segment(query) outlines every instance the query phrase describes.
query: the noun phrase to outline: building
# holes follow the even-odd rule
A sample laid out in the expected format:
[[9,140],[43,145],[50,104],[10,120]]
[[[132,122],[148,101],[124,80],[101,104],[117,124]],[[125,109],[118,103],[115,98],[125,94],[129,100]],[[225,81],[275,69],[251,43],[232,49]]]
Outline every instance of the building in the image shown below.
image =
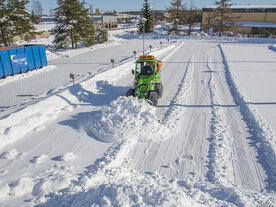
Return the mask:
[[118,22],[116,16],[110,15],[101,15],[99,16],[92,16],[93,20],[95,21],[99,21],[103,24],[105,28],[109,29],[113,29],[118,28]]
[[[276,34],[276,5],[244,5],[246,6],[239,5],[235,5],[231,7],[232,11],[232,16],[236,18],[235,26],[230,30],[235,33],[250,34],[260,34],[271,33]],[[202,30],[208,30],[208,25],[212,25],[212,21],[215,21],[210,18],[216,8],[215,6],[210,6],[203,8],[202,19]]]

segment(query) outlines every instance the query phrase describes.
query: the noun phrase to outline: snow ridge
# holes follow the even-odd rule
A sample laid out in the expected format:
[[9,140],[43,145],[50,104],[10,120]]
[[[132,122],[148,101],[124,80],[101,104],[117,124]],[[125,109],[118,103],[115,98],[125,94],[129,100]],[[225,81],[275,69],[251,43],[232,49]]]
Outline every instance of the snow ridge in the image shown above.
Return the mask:
[[[166,124],[171,128],[177,130],[175,129],[179,129],[179,127],[177,127],[177,123],[181,123],[177,120],[181,119],[182,115],[184,112],[183,108],[178,107],[178,103],[179,104],[183,103],[182,97],[188,97],[192,82],[193,69],[192,60],[193,56],[191,56],[186,67],[185,72],[182,79],[177,92],[176,93],[170,104],[171,107],[168,109],[164,116],[162,120],[162,123]],[[171,120],[170,117],[173,117]],[[177,116],[177,118],[174,117]],[[177,133],[177,132],[178,131],[174,132]]]
[[266,181],[267,185],[266,190],[276,190],[276,145],[275,140],[276,140],[274,132],[271,129],[262,119],[254,107],[252,106],[244,100],[244,96],[241,94],[240,89],[234,80],[231,71],[231,66],[228,64],[227,57],[223,50],[223,46],[219,45],[225,67],[226,77],[227,83],[229,86],[230,90],[235,102],[239,107],[239,109],[249,129],[248,131],[251,135],[250,139],[252,140],[252,145],[256,148],[259,155],[259,160],[267,175],[268,176]]

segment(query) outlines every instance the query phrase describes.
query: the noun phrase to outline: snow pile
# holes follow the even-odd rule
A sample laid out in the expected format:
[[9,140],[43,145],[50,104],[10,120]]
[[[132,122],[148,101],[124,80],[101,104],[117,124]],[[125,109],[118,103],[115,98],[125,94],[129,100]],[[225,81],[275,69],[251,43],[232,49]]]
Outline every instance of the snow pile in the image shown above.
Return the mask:
[[8,196],[8,195],[10,191],[10,189],[9,185],[5,183],[0,180],[0,198],[2,198]]
[[120,97],[107,106],[103,106],[100,111],[96,114],[91,114],[89,122],[89,126],[93,134],[101,140],[107,142],[116,141],[127,138],[128,139],[134,139],[135,136],[141,141],[160,141],[166,139],[171,132],[167,127],[159,123],[155,114],[156,108],[151,106],[143,100],[139,100],[135,98]]
[[48,157],[47,155],[43,154],[42,155],[36,156],[30,161],[35,164],[40,164],[44,162]]
[[69,186],[73,180],[76,180],[76,176],[73,175],[68,168],[69,167],[62,166],[63,169],[64,167],[64,172],[59,172],[54,170],[50,176],[42,178],[34,183],[36,184],[32,186],[32,190],[31,194],[36,196],[40,196],[51,193],[52,192],[58,191],[61,189],[63,189]]
[[[143,175],[123,167],[115,169],[109,170],[106,169],[106,172],[100,172],[90,177],[86,176],[82,177],[81,181],[82,185],[80,186],[74,186],[71,190],[70,195],[66,196],[66,194],[50,200],[44,204],[40,204],[40,206],[68,206],[68,203],[71,207],[84,206],[105,206],[109,207],[114,206],[188,206],[202,206],[185,194],[185,190],[174,181],[169,181],[165,178],[158,175]],[[212,200],[211,196],[207,194],[200,194],[199,199]],[[45,198],[41,198],[40,201],[46,200]]]
[[4,159],[13,160],[18,158],[23,155],[21,154],[23,153],[19,153],[16,149],[12,149],[4,152],[0,155],[0,159]]
[[19,197],[27,195],[32,193],[34,184],[33,179],[29,177],[24,177],[22,178],[21,178],[14,183],[12,185],[10,189],[9,195],[16,197]]

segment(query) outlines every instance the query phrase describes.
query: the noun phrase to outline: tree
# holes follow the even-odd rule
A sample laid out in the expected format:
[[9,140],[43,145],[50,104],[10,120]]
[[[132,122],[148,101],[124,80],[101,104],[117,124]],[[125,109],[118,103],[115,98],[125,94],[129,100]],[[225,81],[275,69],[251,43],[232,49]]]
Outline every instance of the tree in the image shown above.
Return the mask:
[[9,31],[9,20],[7,8],[5,4],[5,0],[0,0],[0,33],[1,31],[0,38],[0,43],[6,45],[4,46],[8,46],[9,42],[10,42]]
[[36,20],[36,24],[37,23],[41,22],[41,18],[43,14],[43,10],[42,6],[40,2],[40,0],[33,0],[33,7],[34,15]]
[[107,41],[108,41],[108,30],[99,22],[95,22],[95,43],[103,43]]
[[215,3],[216,7],[214,13],[214,21],[213,26],[214,24],[214,28],[218,33],[219,31],[219,36],[221,36],[223,32],[234,26],[236,19],[240,17],[233,17],[232,12],[231,6],[232,6],[231,0],[216,0]]
[[198,10],[194,7],[194,3],[193,0],[191,0],[190,5],[190,7],[186,12],[185,24],[189,25],[188,26],[188,34],[190,37],[192,29],[193,25],[194,25],[199,22],[200,22],[200,14]]
[[29,2],[28,0],[0,0],[0,5],[1,9],[0,14],[0,19],[1,43],[5,45],[6,46],[11,45],[12,41],[13,43],[13,38],[16,36],[24,37],[34,29],[33,25],[30,22],[30,13],[27,11],[26,6]]
[[150,4],[149,4],[148,0],[144,0],[143,7],[141,13],[141,18],[138,25],[139,25],[139,32],[142,33],[148,33],[153,32],[154,28],[154,20],[152,14],[152,12],[150,8]]
[[183,25],[185,22],[185,15],[186,5],[182,3],[182,0],[173,0],[170,2],[170,6],[168,9],[169,14],[170,12],[170,17],[169,19],[172,23],[172,27],[168,30],[169,34],[173,32],[178,35],[179,33],[179,25]]
[[78,48],[78,44],[81,43],[88,47],[94,43],[94,25],[92,20],[88,14],[88,9],[85,9],[85,1],[80,2],[79,0],[58,0],[57,2],[58,6],[55,10],[55,15],[56,27],[51,31],[55,36],[54,42],[57,49],[61,48],[68,47],[71,42],[72,49]]

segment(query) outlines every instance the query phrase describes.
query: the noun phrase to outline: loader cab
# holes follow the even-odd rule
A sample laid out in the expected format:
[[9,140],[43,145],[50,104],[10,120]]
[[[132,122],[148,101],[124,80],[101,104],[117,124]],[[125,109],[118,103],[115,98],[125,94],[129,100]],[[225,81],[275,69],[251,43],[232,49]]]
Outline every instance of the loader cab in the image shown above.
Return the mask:
[[136,65],[136,72],[140,74],[140,75],[151,76],[149,75],[154,75],[155,69],[155,64],[154,62],[144,61],[140,61],[142,62],[137,62]]

